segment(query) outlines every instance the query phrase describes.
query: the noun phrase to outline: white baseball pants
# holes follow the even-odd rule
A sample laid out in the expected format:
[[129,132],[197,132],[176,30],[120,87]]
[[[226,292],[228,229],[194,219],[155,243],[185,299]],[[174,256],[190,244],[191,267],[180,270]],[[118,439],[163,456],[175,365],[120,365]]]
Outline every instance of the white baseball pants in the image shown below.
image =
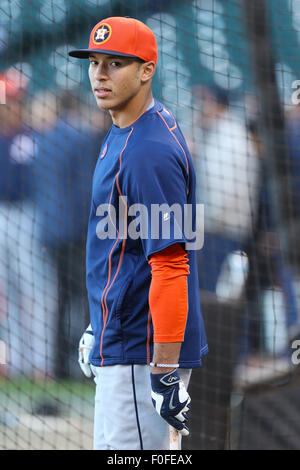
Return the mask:
[[[152,403],[151,397],[150,368],[146,365],[114,365],[112,366],[98,367],[92,366],[92,370],[95,377],[96,388],[95,397],[94,428],[94,450],[166,450],[170,449],[169,432],[169,426],[157,413]],[[187,389],[191,374],[191,369],[179,369],[180,375]]]

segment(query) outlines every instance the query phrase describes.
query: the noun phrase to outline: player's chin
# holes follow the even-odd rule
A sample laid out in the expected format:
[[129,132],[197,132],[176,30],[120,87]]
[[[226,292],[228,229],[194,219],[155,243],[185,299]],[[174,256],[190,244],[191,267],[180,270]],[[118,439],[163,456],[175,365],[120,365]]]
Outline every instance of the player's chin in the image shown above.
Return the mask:
[[96,102],[98,107],[99,108],[103,110],[107,110],[111,109],[112,103],[105,99],[101,98],[94,97],[96,98]]

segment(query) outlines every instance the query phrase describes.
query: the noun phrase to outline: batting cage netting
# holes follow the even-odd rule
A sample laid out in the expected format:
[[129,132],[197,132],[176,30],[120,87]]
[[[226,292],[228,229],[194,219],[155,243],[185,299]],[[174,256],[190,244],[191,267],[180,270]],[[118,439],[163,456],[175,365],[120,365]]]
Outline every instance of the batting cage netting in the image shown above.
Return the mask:
[[[85,242],[89,214],[92,177],[103,139],[111,124],[110,115],[97,108],[88,79],[88,61],[71,58],[67,51],[88,46],[89,34],[95,24],[110,16],[130,16],[146,23],[157,37],[158,64],[153,84],[154,96],[174,113],[188,144],[197,176],[197,202],[204,211],[203,247],[197,251],[201,305],[210,349],[201,369],[194,370],[189,389],[192,400],[189,437],[183,439],[183,449],[300,449],[300,0],[0,0],[0,449],[91,449],[93,444],[94,381],[84,377],[78,365],[78,342],[90,318],[85,284]],[[202,217],[197,231],[203,231]]]

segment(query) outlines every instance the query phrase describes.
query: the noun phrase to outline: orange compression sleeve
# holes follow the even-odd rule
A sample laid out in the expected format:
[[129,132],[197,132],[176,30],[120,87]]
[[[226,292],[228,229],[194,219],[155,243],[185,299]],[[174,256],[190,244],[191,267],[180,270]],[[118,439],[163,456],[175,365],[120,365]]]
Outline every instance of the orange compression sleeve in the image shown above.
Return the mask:
[[149,263],[151,267],[152,277],[149,293],[149,304],[152,317],[154,336],[154,342],[160,343],[183,342],[188,310],[188,291],[187,278],[189,271],[188,257],[186,252],[179,243],[178,243],[150,256]]

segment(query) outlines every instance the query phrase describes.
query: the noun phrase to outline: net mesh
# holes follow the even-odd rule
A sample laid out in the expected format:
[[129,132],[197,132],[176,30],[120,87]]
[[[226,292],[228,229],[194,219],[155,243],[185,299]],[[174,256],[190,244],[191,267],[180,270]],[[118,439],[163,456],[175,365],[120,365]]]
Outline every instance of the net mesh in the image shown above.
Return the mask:
[[154,95],[174,113],[190,148],[197,176],[197,202],[205,205],[204,246],[198,253],[199,286],[210,351],[202,369],[193,373],[190,388],[193,406],[190,436],[182,442],[185,449],[234,448],[300,448],[295,439],[296,420],[280,425],[285,418],[283,410],[288,406],[287,420],[300,414],[296,399],[299,334],[299,263],[298,250],[300,158],[299,70],[300,4],[299,0],[275,0],[271,2],[235,0],[148,0],[144,2],[116,0],[0,0],[0,386],[0,449],[92,449],[94,383],[83,378],[77,362],[78,340],[90,320],[85,285],[85,244],[93,171],[102,141],[110,125],[110,117],[96,107],[89,85],[86,62],[69,57],[68,50],[87,46],[89,31],[100,19],[111,16],[132,16],[145,22],[156,34],[159,56],[153,87]]

